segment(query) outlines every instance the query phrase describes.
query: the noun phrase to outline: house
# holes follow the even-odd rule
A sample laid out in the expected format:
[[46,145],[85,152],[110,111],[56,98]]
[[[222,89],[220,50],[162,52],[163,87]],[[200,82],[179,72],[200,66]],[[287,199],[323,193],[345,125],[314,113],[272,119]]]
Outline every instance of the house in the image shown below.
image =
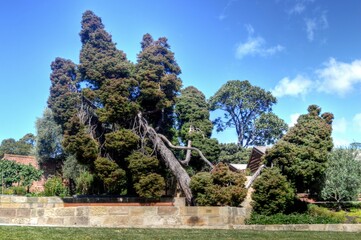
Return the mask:
[[268,147],[264,146],[254,146],[252,150],[249,161],[247,165],[247,169],[251,169],[249,170],[253,173],[256,172],[259,167],[260,167],[262,159],[262,156],[265,155],[266,151]]
[[39,170],[40,169],[44,171],[44,173],[40,180],[38,181],[33,182],[32,186],[30,188],[30,192],[40,192],[44,191],[44,185],[46,180],[50,175],[54,175],[56,171],[56,167],[55,164],[47,164],[40,166],[39,165],[37,160],[36,157],[32,156],[17,155],[11,154],[5,154],[3,158],[0,160],[6,160],[13,161],[19,164],[30,165]]

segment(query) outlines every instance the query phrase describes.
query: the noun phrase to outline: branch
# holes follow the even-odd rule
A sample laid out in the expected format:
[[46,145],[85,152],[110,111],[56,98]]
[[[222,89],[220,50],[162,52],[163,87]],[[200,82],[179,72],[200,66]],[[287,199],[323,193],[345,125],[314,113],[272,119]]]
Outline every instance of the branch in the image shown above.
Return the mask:
[[[191,155],[191,151],[189,148],[187,151],[185,160],[180,160],[181,163],[185,165],[188,165],[189,161],[190,163]],[[188,141],[187,147],[191,147],[192,142],[193,141],[189,140]]]
[[203,154],[198,148],[192,147],[176,146],[175,146],[163,135],[158,133],[157,135],[164,141],[172,148],[182,150],[192,150],[197,151],[200,156],[204,162],[206,162],[213,170],[214,166],[210,161],[205,158]]
[[265,165],[261,165],[258,169],[252,176],[250,180],[248,181],[245,187],[246,189],[250,188],[252,184],[255,180],[261,173],[262,170],[266,167]]

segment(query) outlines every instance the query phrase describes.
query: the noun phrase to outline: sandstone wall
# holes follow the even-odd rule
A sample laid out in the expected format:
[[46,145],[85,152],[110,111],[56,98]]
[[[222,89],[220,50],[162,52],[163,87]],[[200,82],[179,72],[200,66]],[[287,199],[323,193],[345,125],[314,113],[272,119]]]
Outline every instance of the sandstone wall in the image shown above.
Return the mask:
[[186,207],[184,204],[184,199],[176,199],[173,206],[87,206],[65,207],[62,199],[55,197],[24,197],[0,195],[0,224],[40,225],[43,226],[76,226],[99,227],[135,227],[144,228],[148,227],[169,228],[220,228],[224,229],[233,228],[233,225],[243,225],[248,212],[245,208],[223,207]]

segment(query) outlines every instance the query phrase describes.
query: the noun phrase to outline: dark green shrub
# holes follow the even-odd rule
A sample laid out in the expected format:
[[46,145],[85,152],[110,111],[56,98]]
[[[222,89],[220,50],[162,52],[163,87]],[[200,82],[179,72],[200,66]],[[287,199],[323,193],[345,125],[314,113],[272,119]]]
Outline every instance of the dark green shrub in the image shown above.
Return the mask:
[[136,192],[140,197],[149,198],[159,198],[164,194],[165,182],[163,177],[158,174],[154,173],[150,173],[152,174],[145,175],[140,178],[138,182],[134,184],[134,189],[135,187]]
[[254,192],[252,196],[253,202],[253,209],[255,213],[266,215],[270,215],[278,213],[283,213],[287,211],[293,204],[295,199],[295,192],[291,185],[287,180],[286,177],[281,174],[278,168],[272,168],[270,169],[265,169],[259,178],[255,182],[253,186]]
[[303,214],[288,214],[290,215],[280,213],[272,215],[263,215],[255,213],[252,213],[251,218],[246,220],[246,224],[258,224],[262,225],[273,224],[335,224],[344,222],[338,219],[330,217],[324,216],[313,216],[305,213]]
[[229,170],[228,166],[223,164],[219,164],[211,173],[205,172],[200,172],[193,176],[190,183],[190,187],[194,196],[195,201],[197,205],[202,206],[222,206],[226,205],[231,206],[239,206],[242,202],[246,196],[247,191],[244,187],[244,183],[246,179],[243,173],[236,173]]
[[61,177],[52,177],[47,180],[44,186],[44,192],[45,196],[58,196],[63,197],[67,195],[68,195],[68,193],[67,188],[63,185]]

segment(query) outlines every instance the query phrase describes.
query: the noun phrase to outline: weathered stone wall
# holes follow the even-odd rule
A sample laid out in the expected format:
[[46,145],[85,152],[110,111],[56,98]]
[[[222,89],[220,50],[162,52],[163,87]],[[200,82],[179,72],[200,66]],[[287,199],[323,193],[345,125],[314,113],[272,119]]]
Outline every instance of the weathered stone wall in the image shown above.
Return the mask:
[[246,208],[222,207],[186,207],[184,204],[184,199],[175,199],[173,206],[87,206],[65,207],[62,199],[54,197],[24,197],[0,195],[0,224],[46,225],[53,226],[72,226],[117,227],[143,227],[176,228],[222,228],[224,229],[233,228],[233,225],[242,225],[248,213]]

